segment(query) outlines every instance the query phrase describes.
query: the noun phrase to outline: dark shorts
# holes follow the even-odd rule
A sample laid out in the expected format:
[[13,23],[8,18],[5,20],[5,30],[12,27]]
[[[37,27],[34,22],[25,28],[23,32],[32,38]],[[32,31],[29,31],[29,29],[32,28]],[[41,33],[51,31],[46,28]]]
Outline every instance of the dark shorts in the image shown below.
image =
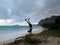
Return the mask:
[[32,30],[28,30],[29,33],[33,31]]

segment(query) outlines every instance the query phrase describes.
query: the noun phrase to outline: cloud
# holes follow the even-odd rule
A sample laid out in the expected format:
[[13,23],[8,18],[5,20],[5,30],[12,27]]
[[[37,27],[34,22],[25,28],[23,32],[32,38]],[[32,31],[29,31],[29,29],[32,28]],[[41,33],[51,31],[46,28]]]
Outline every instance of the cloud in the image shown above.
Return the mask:
[[9,26],[14,25],[23,25],[27,23],[23,22],[25,23],[21,22],[22,23],[18,22],[17,22],[11,19],[0,19],[0,24],[1,26],[6,25],[4,26],[9,25],[7,26],[11,25]]
[[59,16],[60,12],[60,0],[0,0],[0,19],[4,19],[4,20],[8,19],[12,19],[13,20],[17,23],[19,24],[20,22],[24,22],[25,20],[23,19],[27,18],[25,17],[30,18],[31,22],[39,22],[41,19],[52,16],[52,14],[57,15],[58,14]]
[[45,0],[44,4],[45,6],[35,14],[38,20],[39,19],[43,19],[47,17],[49,17],[55,15],[57,16],[60,15],[60,0]]
[[[5,25],[10,26],[17,25],[24,26],[28,26],[27,22],[23,21],[25,22],[16,22],[15,20],[11,19],[0,19],[0,26],[7,26]],[[33,22],[35,23],[31,23],[33,24],[37,24],[37,22]]]
[[13,21],[15,20],[10,19],[0,19],[0,25],[10,25],[15,22]]

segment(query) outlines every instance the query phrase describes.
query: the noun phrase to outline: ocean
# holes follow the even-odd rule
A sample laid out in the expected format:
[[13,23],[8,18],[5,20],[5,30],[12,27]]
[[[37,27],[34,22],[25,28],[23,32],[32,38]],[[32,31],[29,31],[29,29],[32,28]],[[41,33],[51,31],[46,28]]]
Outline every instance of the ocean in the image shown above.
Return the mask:
[[[29,30],[29,26],[0,26],[0,42],[3,41],[9,40],[15,38],[20,37],[18,36],[22,36],[29,33],[27,31]],[[33,25],[33,31],[34,31],[39,28],[43,28],[40,26]]]

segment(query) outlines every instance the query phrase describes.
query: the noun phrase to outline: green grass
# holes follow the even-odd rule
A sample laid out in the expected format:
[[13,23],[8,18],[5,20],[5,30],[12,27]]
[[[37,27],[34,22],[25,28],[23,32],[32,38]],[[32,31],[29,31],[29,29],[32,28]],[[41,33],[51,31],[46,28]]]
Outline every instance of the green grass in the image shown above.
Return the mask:
[[38,34],[36,34],[26,35],[25,38],[26,42],[31,43],[31,44],[34,43],[34,44],[43,42],[47,42],[48,41],[47,38],[50,37],[60,37],[60,30],[44,30],[44,31]]
[[48,37],[52,36],[55,37],[60,37],[60,30],[45,30],[41,33],[37,35]]

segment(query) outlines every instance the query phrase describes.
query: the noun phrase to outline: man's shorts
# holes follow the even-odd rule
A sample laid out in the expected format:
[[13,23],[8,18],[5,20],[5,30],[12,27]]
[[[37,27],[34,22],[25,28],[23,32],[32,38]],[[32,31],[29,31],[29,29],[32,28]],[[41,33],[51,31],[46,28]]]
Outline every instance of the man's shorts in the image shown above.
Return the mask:
[[29,33],[33,31],[32,30],[28,30]]

